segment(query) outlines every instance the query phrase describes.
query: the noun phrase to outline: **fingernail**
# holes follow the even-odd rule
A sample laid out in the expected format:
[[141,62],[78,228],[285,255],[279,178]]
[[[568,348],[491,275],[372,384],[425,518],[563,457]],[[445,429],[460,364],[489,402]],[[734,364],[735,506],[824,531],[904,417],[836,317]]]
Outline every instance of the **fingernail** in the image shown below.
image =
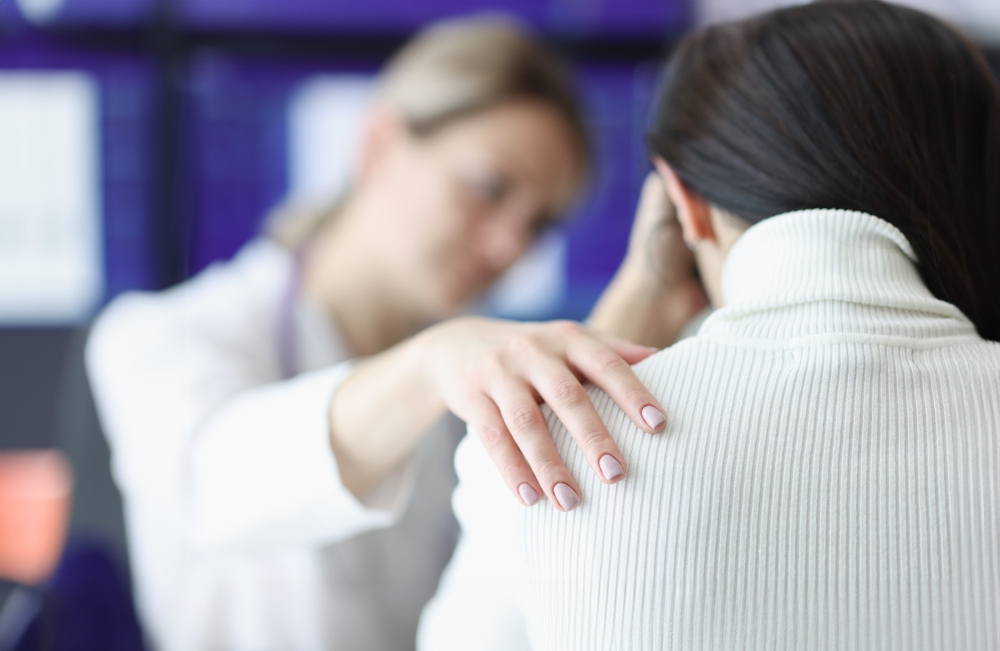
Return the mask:
[[666,423],[666,418],[663,413],[651,405],[646,405],[641,411],[641,415],[649,427],[655,431],[660,429]]
[[521,483],[518,488],[518,492],[523,502],[527,506],[531,506],[538,501],[539,497],[538,493],[529,485],[526,483]]
[[609,454],[604,454],[599,460],[599,465],[603,473],[606,480],[610,481],[624,474],[624,471],[619,461]]
[[574,509],[581,502],[576,493],[566,483],[559,483],[554,486],[553,491],[561,507],[566,511]]

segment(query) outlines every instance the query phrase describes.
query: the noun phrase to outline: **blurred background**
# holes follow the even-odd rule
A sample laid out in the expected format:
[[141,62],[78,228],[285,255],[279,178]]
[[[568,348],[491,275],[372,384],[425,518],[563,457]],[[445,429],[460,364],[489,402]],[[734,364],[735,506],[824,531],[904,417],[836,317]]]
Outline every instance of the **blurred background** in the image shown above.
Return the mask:
[[[46,457],[33,463],[47,489],[0,480],[0,491],[36,490],[69,511],[69,531],[102,540],[115,552],[127,582],[120,501],[108,472],[108,455],[86,383],[81,355],[89,321],[102,305],[122,291],[166,288],[229,256],[257,231],[266,212],[286,196],[329,197],[344,183],[359,118],[370,92],[371,76],[412,32],[438,18],[483,11],[508,11],[534,27],[575,65],[596,144],[597,169],[591,188],[567,228],[544,239],[497,287],[482,310],[516,318],[584,318],[623,256],[637,192],[648,169],[643,137],[660,59],[686,31],[701,24],[740,17],[781,3],[763,0],[0,0],[0,451],[57,449],[68,463]],[[995,70],[1000,70],[1000,0],[915,0],[907,3],[960,24],[983,46]],[[0,645],[3,649],[5,605],[16,584],[42,580],[33,575],[5,575],[0,558]],[[0,517],[0,540],[9,535]],[[64,486],[73,481],[71,501]]]

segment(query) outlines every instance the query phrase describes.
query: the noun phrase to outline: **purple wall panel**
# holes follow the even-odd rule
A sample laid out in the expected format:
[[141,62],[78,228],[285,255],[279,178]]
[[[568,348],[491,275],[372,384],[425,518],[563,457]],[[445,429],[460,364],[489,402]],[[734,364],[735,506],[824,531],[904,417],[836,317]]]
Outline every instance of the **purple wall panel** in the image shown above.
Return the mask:
[[152,131],[153,101],[151,68],[139,61],[124,61],[102,73],[103,123],[104,204],[107,283],[107,294],[109,298],[124,290],[155,287],[155,279],[151,220],[152,214],[151,198],[153,162]]
[[[431,21],[459,14],[499,10],[515,14],[541,31],[552,34],[586,36],[635,36],[658,37],[679,33],[691,23],[691,0],[367,0],[360,2],[356,0],[170,0],[171,12],[182,26],[227,31],[298,31],[405,35]],[[49,21],[62,26],[130,27],[150,23],[156,12],[158,0],[63,0],[63,4]],[[12,0],[0,3],[0,19],[21,20]]]
[[139,26],[150,21],[154,14],[155,6],[154,0],[63,0],[63,5],[57,19],[60,25],[69,26],[111,26],[122,27]]
[[[138,27],[149,22],[154,14],[155,0],[62,0],[62,3],[51,16],[47,16],[41,21],[45,24],[53,24],[62,27],[116,27],[121,28]],[[0,23],[8,27],[27,24],[15,0],[3,0],[0,4]]]
[[517,14],[534,25],[544,22],[544,3],[531,0],[507,0],[501,3],[472,0],[433,0],[418,2],[411,0],[369,0],[362,2],[347,0],[286,0],[279,2],[264,0],[176,0],[178,17],[185,24],[227,29],[242,28],[277,30],[303,30],[314,31],[331,30],[351,32],[407,33],[429,21],[456,14],[499,8]]
[[501,10],[513,13],[543,31],[558,34],[575,34],[592,36],[639,35],[659,37],[669,33],[678,33],[691,23],[691,0],[487,0],[368,0],[364,2],[351,0],[176,0],[178,18],[185,24],[218,29],[233,29],[333,31],[406,34],[430,21],[457,14]]
[[150,63],[141,57],[82,51],[55,43],[37,34],[29,32],[0,42],[0,70],[77,70],[95,75],[100,88],[101,132],[101,167],[106,283],[106,298],[128,289],[152,288],[156,283],[151,224],[152,151],[151,144],[153,71]]
[[13,28],[22,26],[25,22],[14,1],[4,1],[0,0],[0,26],[8,30]]
[[[188,189],[190,224],[190,272],[194,273],[215,260],[229,257],[256,232],[265,213],[283,198],[287,187],[286,159],[287,105],[291,94],[302,80],[315,73],[348,70],[317,62],[277,62],[255,58],[233,58],[205,52],[192,60],[185,95],[185,185]],[[375,71],[374,64],[367,68],[353,67],[349,71]]]
[[595,140],[596,171],[585,203],[573,218],[568,230],[568,290],[561,317],[583,319],[616,270],[625,253],[639,189],[650,167],[644,142],[644,136],[658,65],[654,62],[635,65],[588,67],[583,70],[584,91]]

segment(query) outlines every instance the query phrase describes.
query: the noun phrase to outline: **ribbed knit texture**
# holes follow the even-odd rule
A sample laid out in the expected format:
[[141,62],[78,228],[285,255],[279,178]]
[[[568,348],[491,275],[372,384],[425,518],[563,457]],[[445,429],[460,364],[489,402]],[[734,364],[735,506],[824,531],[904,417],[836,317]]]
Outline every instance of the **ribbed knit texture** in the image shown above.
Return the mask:
[[531,596],[524,608],[535,648],[574,650],[865,649],[1000,650],[1000,345],[979,340],[971,323],[954,307],[935,299],[921,283],[907,240],[890,224],[863,213],[815,209],[769,218],[747,231],[730,253],[723,276],[726,307],[713,314],[695,336],[636,366],[638,375],[668,410],[667,431],[651,436],[636,428],[601,390],[589,391],[628,463],[626,479],[612,488],[601,484],[558,419],[548,417],[558,449],[582,487],[583,505],[566,515],[545,504],[524,510],[523,535]]

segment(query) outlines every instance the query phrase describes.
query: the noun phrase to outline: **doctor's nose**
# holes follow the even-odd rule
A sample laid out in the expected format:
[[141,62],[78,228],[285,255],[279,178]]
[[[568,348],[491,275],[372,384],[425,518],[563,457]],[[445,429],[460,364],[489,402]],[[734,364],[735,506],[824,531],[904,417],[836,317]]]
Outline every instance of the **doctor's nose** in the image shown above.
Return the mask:
[[531,245],[532,233],[529,228],[525,226],[526,220],[514,218],[510,216],[499,216],[483,226],[478,235],[478,240],[476,248],[478,254],[485,263],[496,273],[501,273],[513,264],[526,250]]

